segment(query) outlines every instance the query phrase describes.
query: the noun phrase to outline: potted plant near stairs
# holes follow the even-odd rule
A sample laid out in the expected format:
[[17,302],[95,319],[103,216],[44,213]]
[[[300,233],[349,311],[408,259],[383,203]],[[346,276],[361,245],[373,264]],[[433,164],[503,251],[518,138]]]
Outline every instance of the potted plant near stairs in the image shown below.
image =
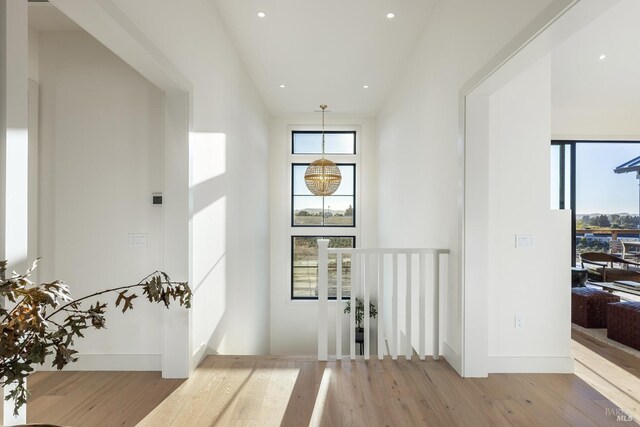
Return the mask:
[[[356,302],[355,317],[356,323],[355,338],[355,342],[360,345],[360,354],[363,354],[364,350],[364,328],[362,327],[362,323],[364,319],[364,312],[365,312],[363,299],[356,297]],[[375,304],[370,301],[369,306],[370,318],[376,318],[378,313],[377,314],[377,309]],[[351,312],[351,302],[349,299],[343,313],[350,314]]]

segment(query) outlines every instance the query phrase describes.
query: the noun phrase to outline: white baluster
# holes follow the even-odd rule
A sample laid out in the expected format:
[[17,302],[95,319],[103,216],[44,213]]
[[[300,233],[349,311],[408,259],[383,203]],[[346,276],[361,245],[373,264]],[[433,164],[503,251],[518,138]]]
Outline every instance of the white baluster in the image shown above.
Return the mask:
[[384,253],[380,253],[378,256],[378,359],[381,360],[384,358],[384,288]]
[[350,330],[350,356],[351,360],[355,360],[355,333],[356,323],[355,319],[356,305],[356,295],[359,288],[358,286],[359,282],[359,254],[355,253],[352,253],[351,286],[351,295],[350,299],[351,303],[350,318],[349,326]]
[[393,275],[392,302],[392,336],[391,351],[392,359],[395,360],[397,359],[398,347],[398,257],[397,253],[393,253],[392,263]]
[[407,360],[411,360],[412,354],[412,331],[411,327],[412,322],[411,313],[412,273],[412,254],[408,252],[405,256],[406,262],[406,278],[405,309],[406,307],[405,318],[406,342],[405,356]]
[[425,286],[426,288],[425,254],[421,253],[419,256],[419,356],[420,360],[424,360],[426,351],[425,348],[426,318],[425,311]]
[[369,288],[367,272],[368,260],[368,253],[364,253],[363,256],[362,271],[363,271],[362,275],[363,277],[362,284],[364,304],[364,331],[363,340],[364,352],[363,352],[365,360],[369,360],[370,356],[370,348],[369,344],[370,330],[370,292]]
[[439,259],[440,261],[439,251],[436,251],[433,256],[433,319],[433,356],[434,360],[438,360],[440,351],[439,348],[439,292]]
[[323,361],[328,360],[328,299],[328,250],[329,239],[318,239],[318,282],[317,286],[318,294],[318,360]]
[[336,261],[336,265],[337,271],[336,276],[336,360],[340,360],[341,356],[342,332],[342,319],[343,315],[342,302],[342,254],[338,252]]

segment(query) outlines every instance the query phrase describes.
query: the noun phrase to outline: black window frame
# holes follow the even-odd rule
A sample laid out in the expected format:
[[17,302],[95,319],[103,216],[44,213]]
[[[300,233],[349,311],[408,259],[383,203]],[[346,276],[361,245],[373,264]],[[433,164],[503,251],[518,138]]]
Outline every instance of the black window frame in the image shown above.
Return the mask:
[[[351,225],[337,225],[333,224],[329,225],[312,225],[314,224],[307,225],[295,224],[294,213],[294,197],[296,196],[294,193],[294,168],[297,166],[307,166],[311,164],[308,162],[291,162],[291,203],[290,207],[291,223],[291,228],[321,228],[319,229],[328,228],[356,228],[357,199],[356,194],[357,166],[356,162],[340,163],[336,163],[337,166],[353,166],[353,190],[350,196],[353,197],[352,214],[353,221]],[[324,196],[314,196],[317,197],[323,197],[323,213],[324,211]]]
[[[332,134],[353,134],[353,153],[331,153],[325,151],[324,155],[339,156],[351,156],[357,154],[357,131],[353,130],[328,130],[323,133],[327,135]],[[321,155],[321,152],[317,153],[296,153],[294,149],[295,148],[294,139],[295,134],[316,134],[321,135],[323,131],[319,130],[291,130],[291,155],[311,155]]]
[[[310,238],[324,239],[337,238],[353,238],[353,248],[357,247],[356,246],[356,241],[357,237],[354,235],[326,235],[322,236],[312,235],[293,235],[292,233],[290,243],[290,296],[291,300],[308,300],[313,301],[318,300],[318,297],[298,297],[294,296],[294,242],[295,238],[305,237]],[[328,296],[328,300],[337,300],[337,297],[332,297]],[[342,300],[348,300],[351,298],[343,295]]]

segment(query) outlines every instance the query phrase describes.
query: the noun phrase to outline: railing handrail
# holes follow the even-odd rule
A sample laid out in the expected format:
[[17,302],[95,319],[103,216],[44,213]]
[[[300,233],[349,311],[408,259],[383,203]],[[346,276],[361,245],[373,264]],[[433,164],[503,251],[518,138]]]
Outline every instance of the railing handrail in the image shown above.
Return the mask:
[[[390,354],[393,360],[398,358],[398,309],[404,303],[405,315],[405,333],[407,337],[405,357],[411,359],[413,348],[411,329],[413,323],[411,313],[412,302],[411,292],[413,275],[412,262],[413,255],[418,255],[419,266],[418,283],[419,300],[418,327],[418,356],[423,361],[425,357],[425,336],[426,269],[427,255],[431,255],[433,262],[432,274],[433,322],[433,358],[437,360],[440,354],[439,322],[440,312],[440,256],[450,254],[450,249],[434,248],[328,248],[329,239],[318,239],[318,360],[328,360],[328,282],[329,254],[336,254],[336,292],[342,301],[342,254],[351,254],[351,293],[350,298],[352,309],[349,317],[350,339],[350,358],[355,359],[354,335],[355,321],[356,288],[360,285],[360,276],[368,276],[362,282],[364,309],[363,317],[364,329],[364,358],[369,360],[369,316],[369,305],[371,292],[367,270],[364,266],[368,266],[370,260],[372,265],[377,267],[378,280],[374,280],[373,290],[378,289],[378,358],[383,359],[384,320],[387,316],[383,302],[387,298],[391,300],[391,349]],[[398,298],[398,255],[405,255],[406,268],[405,301],[401,303]],[[384,267],[386,255],[391,255],[393,284],[391,290],[391,295],[385,296]],[[341,358],[341,340],[342,314],[340,309],[336,308],[336,357]]]
[[327,248],[328,253],[357,253],[380,254],[450,254],[450,249],[428,248]]
[[577,234],[578,233],[610,234],[612,232],[623,233],[636,234],[640,233],[640,228],[623,228],[625,229],[619,228],[606,228],[590,229],[578,228],[575,230]]

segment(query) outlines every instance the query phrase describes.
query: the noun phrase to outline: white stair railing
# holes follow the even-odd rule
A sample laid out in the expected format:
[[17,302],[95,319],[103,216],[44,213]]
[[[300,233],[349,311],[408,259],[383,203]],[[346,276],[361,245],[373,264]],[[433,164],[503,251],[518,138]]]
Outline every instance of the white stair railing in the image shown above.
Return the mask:
[[[344,255],[350,255],[351,264],[350,269],[351,284],[350,293],[351,310],[349,317],[349,353],[351,360],[355,359],[356,323],[356,296],[360,292],[364,303],[364,313],[363,320],[364,332],[363,343],[365,360],[370,359],[370,305],[372,290],[377,294],[378,325],[377,330],[377,354],[379,359],[383,359],[385,353],[389,353],[392,359],[397,359],[399,343],[398,339],[400,331],[399,318],[400,312],[404,312],[405,359],[411,359],[415,347],[421,361],[426,358],[426,346],[425,341],[427,321],[426,304],[427,290],[427,256],[432,258],[432,279],[429,284],[431,295],[433,302],[431,316],[433,345],[432,350],[433,358],[437,360],[440,354],[440,257],[449,254],[449,249],[396,249],[328,248],[329,239],[318,239],[318,359],[322,361],[328,360],[329,333],[328,329],[329,319],[329,256],[335,254],[336,258],[336,309],[335,356],[338,361],[342,357],[343,308],[342,301],[344,279],[343,275]],[[399,255],[405,257],[405,285],[399,283]],[[391,282],[388,287],[385,275],[385,261],[388,254],[391,259]],[[417,306],[419,312],[417,316],[412,315],[412,300],[415,296],[419,299]],[[415,255],[419,260],[417,278],[416,282],[412,261]],[[417,344],[414,340],[412,333],[414,326],[418,332]],[[413,284],[417,282],[418,294],[412,295]],[[390,337],[385,336],[385,327],[390,323]],[[399,290],[404,291],[404,302],[399,301]],[[391,298],[390,309],[388,313],[386,301]],[[385,351],[385,342],[389,347],[389,351]]]

